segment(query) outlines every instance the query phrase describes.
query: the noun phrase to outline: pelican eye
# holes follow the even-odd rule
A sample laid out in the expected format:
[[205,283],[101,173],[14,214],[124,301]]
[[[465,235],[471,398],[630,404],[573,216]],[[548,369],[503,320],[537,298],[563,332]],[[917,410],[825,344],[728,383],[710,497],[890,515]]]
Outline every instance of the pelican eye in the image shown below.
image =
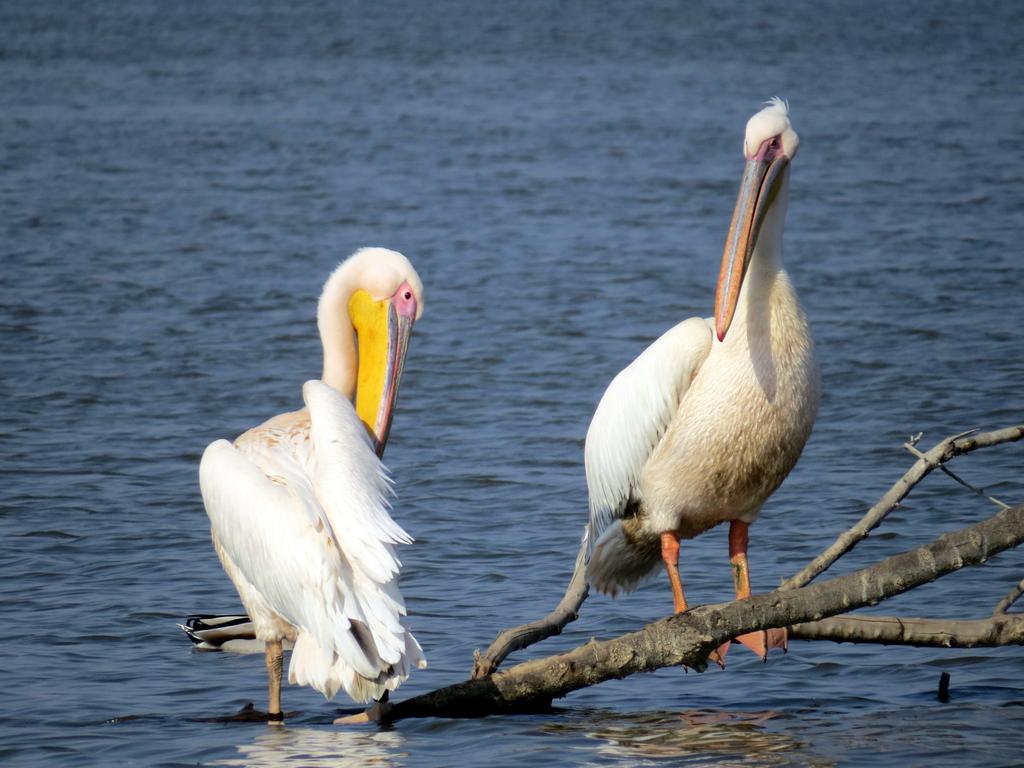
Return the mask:
[[411,291],[407,290],[403,293],[403,298],[408,301],[412,298],[412,296]]

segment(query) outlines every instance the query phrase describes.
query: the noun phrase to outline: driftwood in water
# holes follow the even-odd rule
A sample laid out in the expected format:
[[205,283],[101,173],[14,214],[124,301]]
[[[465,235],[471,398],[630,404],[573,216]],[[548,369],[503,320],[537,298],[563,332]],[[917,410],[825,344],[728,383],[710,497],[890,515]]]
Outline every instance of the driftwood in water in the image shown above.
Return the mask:
[[[805,568],[774,591],[745,600],[697,608],[657,621],[638,631],[605,641],[593,640],[569,652],[525,662],[505,670],[493,671],[507,653],[557,633],[574,618],[587,595],[583,545],[577,555],[573,579],[558,608],[542,620],[504,631],[486,653],[476,655],[475,678],[375,710],[370,718],[389,720],[412,717],[471,717],[542,709],[569,692],[607,680],[670,666],[684,666],[699,670],[706,669],[708,654],[725,641],[754,630],[788,627],[792,640],[825,640],[956,647],[1024,644],[1024,617],[1006,612],[1024,590],[1024,580],[999,602],[990,618],[975,620],[909,619],[894,617],[841,615],[855,609],[878,603],[971,564],[975,565],[1024,541],[1024,504],[1013,508],[993,499],[1003,510],[991,518],[861,570],[814,584],[809,584],[878,525],[921,479],[937,467],[952,475],[942,464],[960,454],[1024,437],[1024,425],[982,434],[964,434],[947,438],[925,454],[915,449],[916,439],[907,445],[919,460],[862,519]],[[984,495],[954,475],[956,480]]]
[[[395,704],[386,715],[389,720],[424,716],[469,717],[542,708],[569,692],[604,681],[669,666],[685,666],[700,670],[706,667],[708,654],[726,640],[747,632],[815,621],[893,597],[967,565],[977,564],[1024,541],[1024,505],[1004,511],[985,521],[944,536],[927,545],[887,559],[868,568],[802,588],[775,591],[744,600],[719,605],[703,606],[656,622],[639,631],[605,641],[592,641],[567,653],[529,661],[480,679],[470,680]],[[992,618],[991,623],[1003,622],[1005,618]]]
[[[943,465],[952,459],[975,450],[1018,440],[1024,437],[1024,424],[980,434],[971,432],[945,438],[925,454],[915,448],[919,435],[904,446],[918,457],[918,461],[869,509],[858,523],[840,535],[835,542],[798,573],[782,584],[783,589],[804,586],[824,571],[877,527],[920,481],[937,468],[964,483]],[[572,578],[558,607],[543,619],[502,631],[486,651],[476,652],[472,678],[480,678],[492,673],[510,653],[557,634],[569,623],[575,620],[589,592],[584,573],[586,546],[585,540],[580,546]],[[863,642],[855,632],[849,639]]]

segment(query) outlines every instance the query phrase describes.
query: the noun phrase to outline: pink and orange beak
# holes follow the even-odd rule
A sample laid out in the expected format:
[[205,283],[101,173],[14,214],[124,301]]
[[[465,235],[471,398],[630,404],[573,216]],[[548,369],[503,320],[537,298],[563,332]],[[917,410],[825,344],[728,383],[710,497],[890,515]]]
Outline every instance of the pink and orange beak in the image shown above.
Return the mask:
[[733,320],[742,286],[764,217],[778,190],[780,181],[789,159],[782,150],[779,137],[775,137],[762,143],[753,157],[747,160],[724,251],[716,293],[715,310],[715,327],[718,340],[723,341]]
[[412,329],[417,315],[417,300],[411,286],[406,282],[390,297],[376,301],[364,290],[355,291],[349,304],[349,311],[358,340],[358,366],[355,402],[357,414],[369,432],[378,456],[382,455],[388,438]]

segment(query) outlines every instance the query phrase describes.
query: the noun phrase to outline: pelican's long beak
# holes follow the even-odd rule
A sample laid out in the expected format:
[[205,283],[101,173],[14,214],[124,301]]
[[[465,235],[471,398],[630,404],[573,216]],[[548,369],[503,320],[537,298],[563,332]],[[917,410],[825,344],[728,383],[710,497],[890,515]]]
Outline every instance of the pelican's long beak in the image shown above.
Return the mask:
[[376,301],[364,290],[356,291],[350,301],[349,311],[358,340],[358,362],[355,404],[357,414],[371,435],[377,455],[382,456],[388,438],[412,328],[416,318],[416,302],[407,286],[403,285],[393,297]]
[[777,182],[788,163],[788,158],[781,153],[769,160],[767,146],[763,145],[755,157],[747,161],[725,247],[716,294],[715,311],[716,334],[719,341],[723,341],[731,324],[736,308],[740,292],[765,214],[776,194],[779,186]]

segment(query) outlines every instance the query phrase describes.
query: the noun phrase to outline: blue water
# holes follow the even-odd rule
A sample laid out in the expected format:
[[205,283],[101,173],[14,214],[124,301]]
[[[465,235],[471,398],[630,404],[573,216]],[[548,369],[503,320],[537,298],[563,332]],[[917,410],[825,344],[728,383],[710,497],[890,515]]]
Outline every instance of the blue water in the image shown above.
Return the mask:
[[[0,398],[0,614],[8,631],[1,655],[0,762],[13,765],[831,765],[1010,765],[1024,746],[1024,663],[1019,649],[953,651],[799,643],[764,666],[738,651],[726,672],[660,671],[574,693],[555,714],[466,721],[404,720],[389,730],[332,728],[335,704],[306,689],[284,688],[285,707],[298,713],[284,729],[204,722],[266,695],[262,657],[194,653],[174,624],[191,611],[237,611],[238,601],[212,550],[195,476],[202,448],[299,403],[301,382],[320,373],[313,309],[321,284],[334,265],[359,245],[381,244],[409,254],[426,283],[426,313],[416,328],[387,457],[400,493],[394,515],[418,540],[404,551],[403,585],[414,629],[432,663],[398,691],[398,699],[460,680],[500,628],[544,614],[560,597],[586,513],[581,443],[604,385],[653,338],[683,317],[707,314],[739,176],[743,122],[771,95],[788,97],[802,145],[793,167],[785,256],[816,337],[826,395],[803,459],[751,531],[754,589],[765,590],[803,565],[893,483],[911,462],[901,443],[922,430],[926,447],[952,432],[1020,423],[1022,414],[1024,6],[1012,3],[395,3],[5,2],[0,5]],[[841,573],[991,515],[993,506],[936,474],[836,569]],[[1024,573],[1024,555],[1011,551],[876,609],[906,615],[983,617]],[[593,596],[566,633],[516,658],[552,652],[633,629],[670,611],[668,587],[659,578],[624,600]],[[724,600],[730,592],[724,531],[716,530],[683,548],[683,576],[693,603]],[[960,459],[955,469],[1007,502],[1024,501],[1019,444]],[[942,670],[952,674],[952,703],[940,705],[933,694]]]

